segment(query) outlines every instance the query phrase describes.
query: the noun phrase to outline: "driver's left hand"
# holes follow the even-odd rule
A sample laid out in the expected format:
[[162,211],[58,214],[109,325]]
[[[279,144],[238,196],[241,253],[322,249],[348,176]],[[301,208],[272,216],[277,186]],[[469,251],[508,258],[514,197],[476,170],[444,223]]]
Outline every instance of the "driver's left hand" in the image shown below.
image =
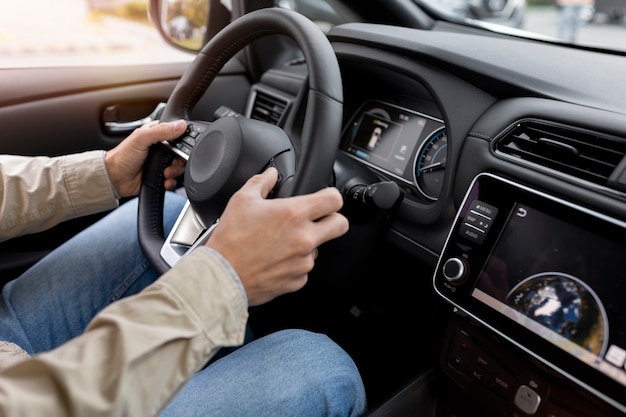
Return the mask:
[[[151,146],[164,140],[172,140],[182,135],[188,124],[182,119],[177,121],[160,123],[156,121],[150,122],[134,131],[114,148],[106,152],[105,161],[110,179],[120,197],[128,197],[138,195],[140,188],[143,165],[146,159]],[[164,183],[165,189],[173,189],[176,185],[176,178],[184,173],[185,161],[179,158],[174,158],[173,163],[164,170],[165,179]]]

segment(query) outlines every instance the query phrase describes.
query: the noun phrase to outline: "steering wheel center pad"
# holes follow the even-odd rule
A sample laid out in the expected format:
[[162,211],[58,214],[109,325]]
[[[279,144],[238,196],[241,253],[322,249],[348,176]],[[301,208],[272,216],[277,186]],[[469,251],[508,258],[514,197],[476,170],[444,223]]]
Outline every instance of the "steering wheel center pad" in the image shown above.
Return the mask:
[[[242,117],[223,117],[214,122],[203,135],[199,137],[188,161],[184,180],[186,192],[192,206],[205,225],[213,223],[223,211],[231,195],[241,187],[251,176],[260,172],[269,165],[271,160],[286,152],[294,153],[290,139],[282,129],[270,124]],[[278,169],[283,180],[295,175],[295,155],[291,163],[283,164]]]

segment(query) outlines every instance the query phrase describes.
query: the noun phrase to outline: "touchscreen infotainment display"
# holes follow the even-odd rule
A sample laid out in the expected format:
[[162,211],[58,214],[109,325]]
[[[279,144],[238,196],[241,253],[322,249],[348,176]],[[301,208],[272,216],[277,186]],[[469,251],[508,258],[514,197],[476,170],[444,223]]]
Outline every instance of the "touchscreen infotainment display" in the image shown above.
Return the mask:
[[626,285],[626,223],[619,219],[613,218],[491,174],[481,174],[473,182],[465,197],[441,255],[434,278],[435,290],[445,299],[568,378],[610,402],[626,412]]
[[621,313],[626,280],[626,248],[623,244],[595,234],[524,204],[516,203],[500,236],[477,280],[472,296],[522,325],[546,340],[589,365],[595,367],[626,386],[626,317]]

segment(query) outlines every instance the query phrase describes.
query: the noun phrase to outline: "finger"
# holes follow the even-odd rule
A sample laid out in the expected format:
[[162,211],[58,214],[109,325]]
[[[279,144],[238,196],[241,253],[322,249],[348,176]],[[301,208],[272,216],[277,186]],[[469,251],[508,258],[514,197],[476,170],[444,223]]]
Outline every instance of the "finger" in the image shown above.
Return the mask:
[[175,167],[171,166],[164,169],[164,177],[167,179],[173,179],[177,178],[183,174],[184,172],[184,168],[180,167]]
[[166,179],[164,182],[164,188],[167,190],[174,190],[176,189],[178,185],[178,181],[175,179]]
[[307,217],[312,220],[316,220],[328,215],[341,209],[343,205],[343,200],[339,191],[333,187],[328,187],[314,193],[295,197],[296,198],[300,198],[308,200],[306,203],[305,207],[307,207]]
[[187,127],[187,124],[185,120],[180,119],[172,122],[150,123],[144,126],[145,129],[143,133],[143,137],[147,144],[155,144],[164,140],[171,140],[180,137],[185,131]]
[[172,178],[176,178],[184,173],[186,164],[185,161],[179,158],[175,158],[172,162],[170,166],[166,167],[164,170],[164,175],[167,179]]
[[313,229],[315,234],[315,238],[317,242],[316,247],[327,241],[341,236],[347,232],[349,228],[349,223],[346,217],[339,213],[335,212],[320,219],[313,224]]
[[266,198],[274,187],[277,181],[278,177],[278,172],[276,168],[270,167],[260,174],[255,175],[249,179],[246,183],[242,188],[248,191],[254,192],[259,194],[262,198]]
[[173,159],[172,164],[172,165],[176,166],[183,167],[186,165],[186,161],[184,159],[177,157]]

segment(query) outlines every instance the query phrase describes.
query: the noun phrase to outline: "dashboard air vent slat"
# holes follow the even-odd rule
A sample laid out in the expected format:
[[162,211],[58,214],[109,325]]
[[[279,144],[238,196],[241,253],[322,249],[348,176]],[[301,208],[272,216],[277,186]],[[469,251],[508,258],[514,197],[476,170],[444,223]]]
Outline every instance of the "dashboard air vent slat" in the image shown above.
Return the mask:
[[288,104],[284,99],[259,91],[257,91],[256,95],[250,116],[250,118],[267,122],[277,126]]
[[626,153],[626,141],[611,137],[560,125],[539,121],[523,121],[518,123],[507,133],[496,141],[495,148],[497,152],[508,155],[601,185],[607,185],[607,180]]

